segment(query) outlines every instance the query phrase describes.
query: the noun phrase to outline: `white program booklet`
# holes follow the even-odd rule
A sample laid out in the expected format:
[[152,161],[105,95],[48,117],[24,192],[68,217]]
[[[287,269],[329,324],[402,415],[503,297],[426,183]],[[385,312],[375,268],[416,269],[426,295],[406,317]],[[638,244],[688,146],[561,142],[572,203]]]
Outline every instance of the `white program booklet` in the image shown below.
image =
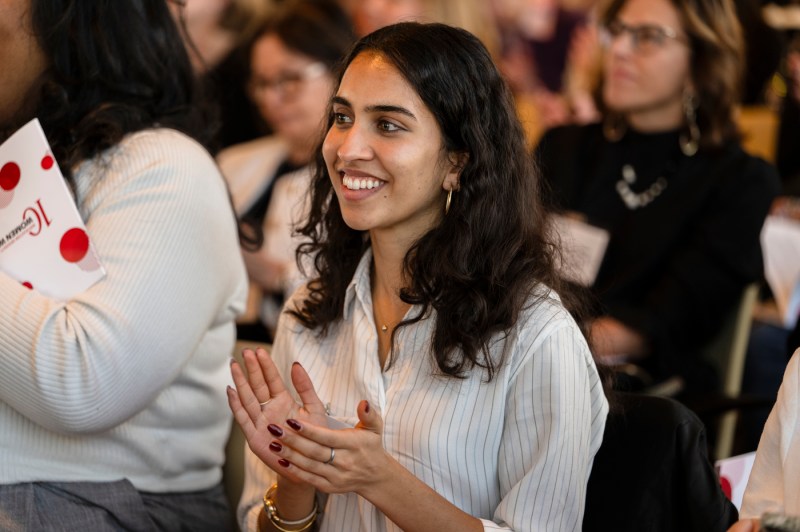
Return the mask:
[[742,500],[755,459],[756,452],[751,452],[716,461],[715,468],[719,476],[722,489],[731,502],[736,506],[737,510],[741,509]]
[[592,286],[599,270],[610,238],[609,232],[569,216],[553,215],[554,228],[560,239],[563,262],[560,267],[562,277],[584,286]]
[[34,119],[18,130],[0,146],[0,270],[26,286],[47,296],[64,301],[83,291],[104,277],[105,272],[98,259],[71,193],[53,156],[38,119]]
[[765,277],[768,282],[785,327],[794,328],[800,308],[800,222],[790,218],[775,216],[767,216],[761,235],[761,243],[764,257]]

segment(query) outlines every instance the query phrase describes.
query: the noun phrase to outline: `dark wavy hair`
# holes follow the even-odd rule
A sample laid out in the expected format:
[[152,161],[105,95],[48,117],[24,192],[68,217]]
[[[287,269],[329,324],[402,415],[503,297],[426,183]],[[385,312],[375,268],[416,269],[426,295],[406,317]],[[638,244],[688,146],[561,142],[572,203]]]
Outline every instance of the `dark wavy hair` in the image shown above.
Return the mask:
[[[524,136],[509,89],[480,41],[467,31],[440,24],[401,23],[378,30],[358,41],[344,62],[345,69],[360,53],[375,53],[392,63],[418,94],[440,125],[445,151],[469,155],[460,175],[460,186],[443,221],[420,238],[406,254],[403,267],[410,284],[402,289],[399,297],[407,303],[421,306],[420,314],[402,322],[399,327],[419,321],[432,309],[436,311],[431,350],[439,369],[447,376],[460,377],[475,367],[485,368],[489,381],[503,361],[491,358],[488,345],[496,334],[508,333],[531,298],[541,302],[547,292],[535,290],[542,285],[567,295],[554,267],[555,248],[547,226],[547,217],[540,200],[538,175],[524,142]],[[313,257],[317,276],[309,282],[309,296],[290,312],[306,327],[326,335],[331,324],[342,318],[345,292],[369,240],[365,232],[353,230],[345,224],[322,155],[318,152],[308,221],[298,231],[310,240],[298,250],[298,261],[304,254]]]
[[323,63],[331,70],[335,69],[352,46],[356,39],[355,31],[347,14],[334,0],[292,0],[284,3],[269,17],[257,32],[254,42],[266,35],[275,34],[283,44],[296,52]]
[[165,0],[31,0],[31,21],[34,33],[49,63],[33,106],[34,113],[39,119],[51,145],[53,153],[70,183],[74,165],[116,144],[127,134],[155,126],[169,127],[182,131],[206,145],[210,134],[198,97],[198,88],[181,36]]
[[[732,0],[670,0],[679,15],[691,49],[690,70],[698,95],[697,122],[701,133],[700,142],[701,147],[717,147],[728,141],[738,137],[735,120],[736,107],[740,100],[744,61],[744,45],[741,26]],[[627,0],[612,0],[600,14],[600,23],[607,24],[615,19]]]

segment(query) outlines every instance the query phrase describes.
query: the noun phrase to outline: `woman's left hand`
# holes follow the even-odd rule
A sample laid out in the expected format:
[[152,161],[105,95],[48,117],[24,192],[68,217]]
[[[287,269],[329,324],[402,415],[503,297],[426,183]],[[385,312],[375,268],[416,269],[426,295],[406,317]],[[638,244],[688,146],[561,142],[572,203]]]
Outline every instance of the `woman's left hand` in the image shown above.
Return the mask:
[[383,421],[380,415],[365,401],[361,401],[356,409],[359,421],[355,428],[337,430],[289,419],[285,424],[290,428],[280,437],[275,439],[281,449],[275,452],[276,445],[271,447],[277,456],[288,462],[286,468],[291,470],[293,476],[312,485],[317,489],[327,493],[339,493],[352,492],[362,494],[367,487],[382,482],[384,477],[392,468],[388,466],[392,460],[382,446]]

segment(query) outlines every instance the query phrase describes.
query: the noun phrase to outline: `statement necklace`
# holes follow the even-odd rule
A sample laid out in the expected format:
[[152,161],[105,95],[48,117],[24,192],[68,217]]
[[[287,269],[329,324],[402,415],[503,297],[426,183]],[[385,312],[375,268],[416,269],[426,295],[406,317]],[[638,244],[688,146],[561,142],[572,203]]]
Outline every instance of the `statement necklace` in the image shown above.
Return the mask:
[[646,206],[658,197],[666,188],[668,184],[667,180],[663,177],[659,177],[652,185],[642,192],[636,193],[629,187],[636,182],[637,178],[634,168],[628,164],[622,166],[622,178],[616,184],[616,190],[628,209],[633,210]]

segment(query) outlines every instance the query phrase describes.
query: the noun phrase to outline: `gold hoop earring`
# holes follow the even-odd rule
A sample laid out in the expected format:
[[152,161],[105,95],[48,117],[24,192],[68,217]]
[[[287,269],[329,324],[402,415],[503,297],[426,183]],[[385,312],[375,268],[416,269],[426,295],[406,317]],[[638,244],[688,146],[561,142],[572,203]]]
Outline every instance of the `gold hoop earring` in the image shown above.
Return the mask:
[[445,209],[445,215],[447,215],[450,209],[452,198],[453,191],[451,188],[448,192],[446,200]]
[[698,106],[697,100],[694,94],[689,91],[685,91],[683,98],[683,109],[686,120],[686,124],[688,131],[688,138],[685,131],[681,133],[679,139],[680,149],[685,156],[691,157],[697,153],[700,139],[700,131],[696,119],[696,110]]
[[610,142],[617,142],[623,137],[627,130],[627,125],[622,117],[614,113],[609,113],[605,118],[603,122],[603,133],[605,138]]

